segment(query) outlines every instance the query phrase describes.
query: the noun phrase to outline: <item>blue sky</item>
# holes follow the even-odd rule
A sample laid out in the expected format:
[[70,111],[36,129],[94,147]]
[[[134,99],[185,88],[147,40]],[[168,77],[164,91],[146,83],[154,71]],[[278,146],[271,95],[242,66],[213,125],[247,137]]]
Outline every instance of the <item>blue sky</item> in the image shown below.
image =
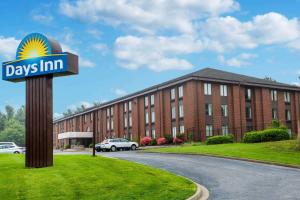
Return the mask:
[[[139,1],[131,0],[91,0],[59,1],[29,0],[23,1],[12,0],[1,2],[0,33],[0,62],[14,60],[16,48],[22,38],[33,32],[39,32],[55,39],[62,45],[64,51],[71,51],[79,55],[80,61],[80,74],[76,76],[61,77],[54,80],[54,112],[57,117],[68,108],[73,108],[83,103],[90,106],[94,101],[103,102],[200,69],[208,66],[228,71],[259,77],[269,76],[278,81],[288,83],[299,84],[298,74],[300,70],[300,0],[280,1],[240,0],[178,0],[156,1],[143,0]],[[7,104],[18,106],[25,104],[25,84],[0,81],[0,111]]]

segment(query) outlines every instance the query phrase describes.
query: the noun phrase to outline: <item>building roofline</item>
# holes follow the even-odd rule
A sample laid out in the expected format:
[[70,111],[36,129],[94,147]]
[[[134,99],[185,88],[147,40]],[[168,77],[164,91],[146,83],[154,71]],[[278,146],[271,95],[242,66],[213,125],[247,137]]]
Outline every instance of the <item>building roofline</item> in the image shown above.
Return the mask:
[[[198,80],[212,82],[218,82],[241,85],[259,87],[270,88],[286,90],[300,91],[300,87],[288,84],[277,82],[269,81],[269,83],[258,83],[245,81],[241,81],[231,80],[220,78],[202,77],[196,74],[196,73],[206,69],[214,70],[216,69],[208,68],[202,69],[179,77],[147,88],[112,100],[93,107],[87,108],[86,110],[64,117],[54,120],[53,123],[56,123],[68,119],[92,112],[112,105],[118,103],[125,101],[151,93],[182,83],[192,80]],[[264,80],[254,77],[246,76],[244,77],[254,78],[260,80]],[[231,72],[220,71],[222,70],[215,70],[222,72],[229,73]],[[234,75],[239,75],[238,73]]]

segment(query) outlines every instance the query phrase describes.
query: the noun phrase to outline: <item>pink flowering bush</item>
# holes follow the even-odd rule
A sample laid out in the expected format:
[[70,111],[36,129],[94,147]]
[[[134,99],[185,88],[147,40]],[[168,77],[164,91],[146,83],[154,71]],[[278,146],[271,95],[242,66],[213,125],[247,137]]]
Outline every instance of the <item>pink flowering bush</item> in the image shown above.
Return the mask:
[[141,141],[141,145],[146,146],[151,144],[152,138],[150,137],[143,137]]
[[157,145],[163,145],[168,143],[167,139],[163,137],[159,138],[157,140]]
[[176,144],[181,144],[185,141],[184,140],[176,137],[177,138],[173,138],[173,143]]

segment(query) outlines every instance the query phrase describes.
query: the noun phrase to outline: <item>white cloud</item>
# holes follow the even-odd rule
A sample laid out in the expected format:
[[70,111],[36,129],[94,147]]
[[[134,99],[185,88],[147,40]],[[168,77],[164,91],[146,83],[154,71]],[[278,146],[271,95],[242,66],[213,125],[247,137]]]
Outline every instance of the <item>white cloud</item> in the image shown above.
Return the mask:
[[84,57],[79,57],[79,66],[82,67],[88,68],[92,68],[96,67],[96,64],[88,59],[82,58]]
[[124,96],[128,93],[124,90],[119,88],[118,88],[114,89],[114,91],[115,95],[119,97]]
[[142,0],[138,1],[134,0],[116,0],[112,1],[108,0],[78,0],[74,3],[67,1],[62,1],[60,4],[60,9],[61,13],[69,17],[83,21],[92,23],[99,22],[104,22],[112,26],[123,25],[128,26],[142,32],[151,32],[157,30],[167,29],[176,30],[180,32],[189,33],[193,32],[193,25],[192,21],[210,16],[217,16],[221,14],[228,13],[239,9],[239,4],[234,0],[177,0],[155,1]]
[[7,60],[7,61],[14,60],[16,56],[16,50],[20,42],[20,40],[18,40],[13,37],[6,37],[0,36],[0,56]]
[[98,52],[103,56],[107,54],[109,52],[109,48],[106,44],[100,43],[96,43],[98,44],[95,44],[91,47]]
[[300,87],[300,82],[292,82],[294,83],[290,83],[293,85]]
[[191,63],[184,59],[177,58],[177,56],[182,55],[188,54],[201,51],[202,47],[202,42],[196,41],[191,37],[186,36],[174,37],[144,37],[126,36],[117,38],[115,45],[115,55],[121,65],[126,68],[131,69],[137,69],[142,67],[146,67],[150,69],[158,72],[166,70],[178,69],[183,70],[187,69],[191,69],[193,65]]
[[66,44],[62,43],[61,45],[62,49],[64,52],[68,52],[78,55],[79,59],[79,67],[88,68],[92,68],[96,67],[96,64],[88,59],[87,59],[80,54],[77,49],[73,48]]
[[53,115],[54,119],[58,119],[64,116],[62,115],[64,114],[58,113],[54,113]]
[[227,59],[222,55],[219,56],[218,59],[220,63],[227,66],[238,67],[247,66],[251,64],[249,61],[251,59],[256,57],[256,55],[254,54],[243,53],[239,55],[238,56]]
[[[211,18],[207,19],[204,23],[199,24],[197,28],[199,33],[199,37],[205,42],[208,49],[213,50],[220,52],[224,52],[226,50],[237,49],[235,48],[251,49],[259,46],[260,45],[264,45],[281,44],[288,45],[289,42],[295,41],[300,38],[300,24],[297,18],[289,19],[282,15],[278,13],[271,12],[263,15],[258,15],[253,18],[253,20],[245,22],[242,22],[235,18],[230,16],[223,17]],[[292,46],[291,44],[288,46]]]
[[97,39],[100,39],[102,35],[102,32],[96,29],[88,29],[86,32],[92,36]]
[[76,110],[76,108],[83,106],[86,108],[89,108],[93,106],[93,104],[89,102],[85,101],[82,101],[76,104],[73,104],[67,107],[67,109]]
[[34,13],[33,15],[32,13],[32,18],[33,20],[38,22],[42,24],[48,25],[52,23],[53,19],[54,19],[53,16],[48,14]]

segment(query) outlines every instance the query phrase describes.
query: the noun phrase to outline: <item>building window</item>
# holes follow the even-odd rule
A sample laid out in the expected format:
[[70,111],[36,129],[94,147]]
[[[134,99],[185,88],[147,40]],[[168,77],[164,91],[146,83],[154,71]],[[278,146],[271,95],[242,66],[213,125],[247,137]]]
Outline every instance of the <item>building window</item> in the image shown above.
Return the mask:
[[176,126],[173,126],[172,129],[172,134],[173,138],[175,138],[177,133]]
[[144,100],[145,100],[145,107],[148,107],[148,97],[146,96]]
[[291,121],[291,111],[289,110],[285,110],[285,116],[287,121]]
[[145,135],[147,136],[145,137],[149,137],[149,129],[146,129]]
[[228,106],[226,105],[221,105],[221,113],[223,117],[227,117],[228,115]]
[[247,106],[249,107],[246,107],[246,119],[252,119],[252,112],[251,107]]
[[249,88],[247,89],[246,90],[245,96],[246,100],[250,101],[251,99],[252,94],[251,93],[251,89]]
[[293,130],[289,129],[287,130],[289,135],[292,136],[292,131]]
[[222,126],[222,135],[228,135],[228,127],[229,126],[226,125]]
[[285,103],[290,103],[290,93],[288,92],[284,92],[284,97]]
[[124,127],[127,128],[127,116],[128,115],[124,114]]
[[184,117],[184,113],[183,104],[182,100],[180,101],[179,102],[179,117],[182,118]]
[[272,111],[272,118],[273,120],[277,120],[277,109],[273,108]]
[[227,85],[220,85],[220,95],[223,96],[227,96]]
[[112,131],[114,128],[114,122],[113,118],[110,119],[111,124],[110,127]]
[[110,109],[108,107],[106,111],[107,113],[106,112],[107,115],[105,116],[109,117],[110,115]]
[[211,84],[209,83],[204,83],[204,94],[207,95],[211,95],[212,91],[211,88]]
[[154,104],[155,98],[154,100],[154,95],[151,95],[150,98],[150,103],[152,107]]
[[113,116],[114,114],[114,110],[112,106],[110,110],[110,115]]
[[93,113],[90,113],[90,121],[94,120],[93,119]]
[[128,105],[129,104],[128,106],[129,108],[129,111],[133,110],[132,109],[132,101],[129,101]]
[[127,103],[124,103],[124,112],[127,112]]
[[214,135],[212,133],[213,129],[212,125],[206,125],[206,136],[208,137]]
[[205,109],[207,117],[208,116],[212,116],[212,104],[205,104]]
[[176,119],[176,109],[174,105],[172,105],[171,110],[171,114],[172,120]]
[[178,92],[179,98],[183,98],[183,86],[179,86],[181,87],[178,87]]
[[151,111],[151,123],[155,123],[155,113],[153,108]]
[[132,127],[132,115],[133,114],[129,113],[129,127]]
[[110,121],[111,120],[107,119],[107,130],[110,130]]
[[185,131],[184,126],[185,125],[180,125],[180,134],[184,134]]
[[87,115],[85,113],[84,118],[84,123],[88,122],[87,121]]
[[273,101],[277,101],[277,91],[275,90],[271,90],[271,100]]
[[175,89],[173,89],[175,88],[171,89],[171,100],[175,100]]
[[145,111],[145,123],[148,124],[149,122],[149,115],[148,111]]
[[156,138],[156,134],[155,129],[152,129],[152,138],[155,139]]

